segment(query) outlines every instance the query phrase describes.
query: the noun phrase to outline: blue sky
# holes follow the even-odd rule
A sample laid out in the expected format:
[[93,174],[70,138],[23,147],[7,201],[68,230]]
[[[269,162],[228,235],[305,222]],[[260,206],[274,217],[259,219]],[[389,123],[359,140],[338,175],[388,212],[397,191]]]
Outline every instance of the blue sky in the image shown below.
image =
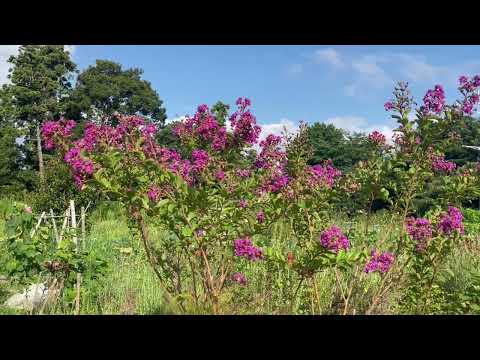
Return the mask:
[[[376,128],[388,133],[395,125],[383,108],[384,102],[390,98],[395,82],[401,80],[409,81],[416,100],[420,102],[426,90],[437,84],[444,84],[448,100],[453,101],[457,95],[456,84],[459,74],[471,75],[480,73],[480,46],[233,46],[73,46],[73,57],[81,70],[93,64],[96,59],[109,59],[120,63],[125,67],[141,67],[144,71],[144,79],[150,81],[164,102],[170,119],[194,112],[197,105],[204,103],[211,105],[219,100],[233,105],[238,96],[246,96],[252,100],[254,113],[258,122],[274,132],[281,124],[294,128],[300,119],[309,122],[327,122],[346,129],[367,131]],[[0,73],[2,68],[2,50],[0,45]]]

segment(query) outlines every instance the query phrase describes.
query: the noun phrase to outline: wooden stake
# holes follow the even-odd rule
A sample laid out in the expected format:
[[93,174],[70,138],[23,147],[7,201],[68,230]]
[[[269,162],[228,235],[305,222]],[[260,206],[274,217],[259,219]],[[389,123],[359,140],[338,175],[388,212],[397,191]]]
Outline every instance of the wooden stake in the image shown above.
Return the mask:
[[58,230],[56,225],[56,221],[55,221],[53,209],[50,209],[50,213],[51,219],[53,226],[54,233],[55,237],[55,241],[56,241],[58,247],[59,241],[59,237]]
[[83,207],[81,207],[81,226],[82,240],[81,238],[82,245],[82,249],[85,250],[86,237],[86,233],[85,214],[85,208]]
[[[75,207],[74,200],[71,200],[70,203],[71,221],[71,225],[74,233],[73,236],[73,240],[76,246],[76,251],[78,254],[79,250],[79,246],[77,234],[76,229],[77,229],[77,225],[75,211]],[[81,274],[77,272],[76,277],[76,290],[75,311],[75,315],[79,315],[80,311],[80,292]]]
[[65,212],[64,220],[61,231],[59,239],[59,243],[60,243],[63,237],[63,234],[67,225],[70,212],[70,211],[67,207],[67,210]]
[[31,232],[30,237],[34,237],[33,236],[38,229],[43,219],[46,214],[45,210],[41,215],[38,221],[36,226]]
[[78,254],[78,240],[76,231],[77,227],[75,211],[74,199],[70,201],[71,220],[71,226],[73,230],[74,234],[73,236],[73,240],[76,246],[76,250]]

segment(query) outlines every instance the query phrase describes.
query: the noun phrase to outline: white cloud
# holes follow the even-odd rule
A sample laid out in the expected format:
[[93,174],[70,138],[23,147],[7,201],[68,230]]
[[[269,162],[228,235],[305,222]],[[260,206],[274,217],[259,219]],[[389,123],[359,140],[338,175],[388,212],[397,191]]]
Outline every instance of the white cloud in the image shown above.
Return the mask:
[[284,134],[286,130],[287,134],[295,134],[298,130],[298,126],[299,125],[288,119],[284,118],[279,121],[280,122],[268,124],[258,124],[261,128],[261,132],[257,144],[252,147],[258,151],[260,149],[259,144],[262,140],[264,140],[267,136],[271,134],[279,136]]
[[334,67],[340,68],[344,66],[344,63],[340,55],[337,51],[332,48],[326,48],[328,49],[316,50],[313,55],[313,59],[316,63],[320,63],[325,62],[333,66]]
[[358,59],[354,59],[351,63],[351,68],[354,74],[352,83],[344,87],[344,93],[348,96],[362,96],[366,95],[368,89],[380,89],[394,84],[394,80],[390,77],[381,65],[381,63],[385,61],[384,57],[372,55],[366,55]]
[[361,117],[353,116],[341,116],[337,117],[333,117],[326,120],[325,123],[334,125],[334,126],[345,130],[351,132],[363,132],[365,127],[367,124],[367,120]]
[[0,45],[0,85],[1,85],[8,82],[9,81],[7,77],[8,75],[8,71],[11,65],[7,62],[8,58],[12,55],[17,55],[19,46],[17,45]]
[[171,123],[179,121],[182,121],[186,119],[186,116],[177,116],[179,117],[171,118],[167,118],[165,121],[165,125],[171,124]]
[[326,124],[331,124],[338,128],[345,130],[351,133],[355,132],[360,133],[364,133],[368,134],[376,130],[382,133],[386,137],[388,142],[391,142],[394,131],[390,126],[382,124],[377,124],[369,125],[369,124],[366,118],[355,116],[339,116],[333,117],[326,120],[325,121]]

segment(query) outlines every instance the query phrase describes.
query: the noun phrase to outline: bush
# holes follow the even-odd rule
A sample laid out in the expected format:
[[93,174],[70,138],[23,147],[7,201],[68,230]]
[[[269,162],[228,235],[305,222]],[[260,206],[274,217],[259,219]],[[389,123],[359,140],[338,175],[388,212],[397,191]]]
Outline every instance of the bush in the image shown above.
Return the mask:
[[31,201],[31,205],[36,212],[47,211],[53,209],[56,214],[63,213],[69,205],[70,200],[74,200],[77,207],[87,207],[90,203],[90,209],[96,206],[99,200],[101,199],[97,193],[88,190],[84,191],[79,191],[72,181],[72,175],[70,170],[58,157],[54,157],[45,163],[45,185],[37,187],[37,191],[32,194]]

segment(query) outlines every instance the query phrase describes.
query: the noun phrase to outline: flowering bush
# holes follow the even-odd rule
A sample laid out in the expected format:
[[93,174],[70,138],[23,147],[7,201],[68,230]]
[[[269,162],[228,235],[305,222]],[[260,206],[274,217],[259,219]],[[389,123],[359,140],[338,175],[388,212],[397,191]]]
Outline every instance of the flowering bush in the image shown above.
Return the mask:
[[[368,138],[371,145],[369,160],[361,163],[349,174],[344,175],[328,160],[312,166],[308,164],[311,153],[306,124],[301,124],[296,135],[269,135],[258,144],[258,154],[247,156],[258,141],[261,131],[252,112],[250,100],[243,98],[236,100],[237,109],[229,118],[231,130],[211,112],[207,105],[199,106],[195,114],[176,125],[174,131],[183,149],[178,151],[160,146],[155,140],[156,128],[138,116],[120,116],[118,127],[88,123],[80,140],[71,141],[71,122],[46,123],[42,131],[46,148],[61,150],[79,189],[92,188],[121,203],[146,251],[147,258],[169,297],[185,310],[187,302],[220,313],[224,290],[231,285],[238,284],[237,290],[255,285],[244,274],[253,267],[263,267],[287,274],[295,291],[290,294],[290,307],[295,306],[297,293],[304,286],[314,287],[316,276],[320,273],[332,270],[340,283],[340,272],[348,273],[362,268],[364,276],[381,276],[383,280],[369,311],[373,310],[390,283],[403,275],[403,258],[412,259],[429,271],[435,268],[440,255],[448,252],[448,244],[462,232],[461,215],[453,207],[439,219],[416,219],[412,216],[413,202],[425,189],[426,184],[437,178],[456,179],[456,164],[444,160],[445,146],[460,140],[451,130],[453,123],[470,109],[465,104],[476,104],[477,76],[470,81],[460,78],[460,88],[465,100],[451,106],[446,104],[443,88],[438,85],[426,94],[414,120],[409,115],[414,104],[406,83],[400,83],[394,93],[394,99],[385,104],[386,111],[393,111],[399,126],[391,144],[378,132],[372,132]],[[392,218],[401,224],[397,244],[390,244],[388,251],[373,250],[369,253],[366,246],[357,245],[358,238],[336,225],[335,206],[351,198],[366,214],[365,235],[369,234],[369,215],[374,201],[380,199],[390,206]],[[288,242],[281,247],[274,245],[271,235],[273,227],[280,222],[284,224]],[[150,225],[162,228],[172,235],[161,239],[153,239],[149,231]],[[349,299],[344,296],[344,312],[348,311]],[[408,268],[406,273],[418,275],[420,270],[414,267],[413,273]],[[313,289],[310,293],[313,302],[317,291]]]

